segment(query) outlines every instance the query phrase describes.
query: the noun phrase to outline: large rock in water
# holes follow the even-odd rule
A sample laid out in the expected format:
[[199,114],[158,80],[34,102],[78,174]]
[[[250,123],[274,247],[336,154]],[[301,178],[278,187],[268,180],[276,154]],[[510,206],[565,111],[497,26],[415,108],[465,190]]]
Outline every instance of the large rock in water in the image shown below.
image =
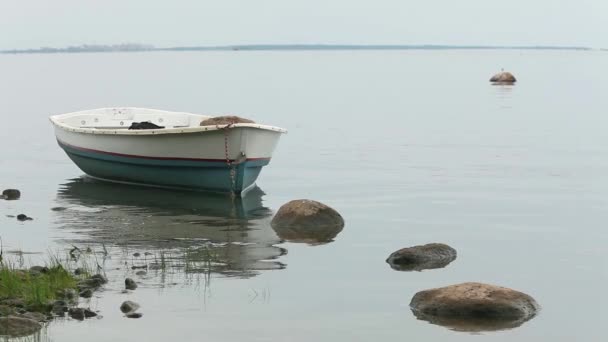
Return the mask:
[[341,215],[334,209],[322,203],[316,201],[304,199],[291,201],[281,206],[270,223],[274,227],[297,227],[303,229],[307,228],[316,229],[327,227],[333,229],[344,227],[344,221]]
[[34,320],[26,318],[11,316],[6,317],[0,317],[0,336],[4,336],[15,337],[25,336],[33,334],[39,331],[43,327],[40,323]]
[[419,271],[427,269],[432,269],[443,268],[456,259],[457,255],[456,250],[446,244],[438,243],[429,244],[401,249],[391,254],[386,261],[393,269],[401,271]]
[[512,84],[516,82],[517,81],[513,74],[509,72],[505,72],[503,71],[491,77],[490,82],[492,82],[498,84]]
[[470,282],[418,292],[411,300],[410,307],[417,318],[448,327],[455,330],[468,331],[483,331],[507,329],[517,327],[535,316],[540,307],[532,297],[524,293],[502,287],[486,284]]
[[20,198],[20,191],[16,189],[7,189],[3,190],[1,198],[8,200],[16,200]]
[[254,121],[249,119],[243,118],[236,116],[216,116],[218,117],[214,117],[201,121],[200,126],[226,125],[230,124],[243,123],[255,123]]

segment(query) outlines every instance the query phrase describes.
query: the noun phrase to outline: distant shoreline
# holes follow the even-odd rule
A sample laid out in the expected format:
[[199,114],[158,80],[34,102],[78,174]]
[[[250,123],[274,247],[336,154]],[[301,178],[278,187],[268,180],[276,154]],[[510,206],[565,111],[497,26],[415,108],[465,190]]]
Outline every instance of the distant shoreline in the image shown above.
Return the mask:
[[118,45],[89,45],[73,46],[62,48],[57,48],[45,47],[34,49],[22,49],[0,50],[0,54],[41,54],[64,53],[88,53],[111,52],[144,52],[167,51],[290,51],[347,50],[554,50],[587,51],[595,50],[604,51],[608,51],[607,49],[595,49],[587,47],[567,46],[508,46],[458,45],[359,45],[333,44],[286,44],[282,45],[264,44],[240,45],[210,46],[194,46],[161,48],[150,45],[134,44],[122,44]]

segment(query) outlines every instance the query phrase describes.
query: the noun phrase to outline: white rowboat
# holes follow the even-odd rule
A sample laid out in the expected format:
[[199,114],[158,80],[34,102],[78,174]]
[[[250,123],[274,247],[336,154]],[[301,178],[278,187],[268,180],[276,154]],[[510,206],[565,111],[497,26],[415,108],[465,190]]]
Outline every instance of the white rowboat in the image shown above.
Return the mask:
[[[138,108],[103,108],[50,116],[58,143],[81,170],[91,177],[110,181],[175,188],[241,193],[253,186],[263,166],[268,164],[280,137],[286,130],[276,127],[252,123],[239,123],[224,125],[200,126],[201,122],[212,116]],[[132,123],[148,122],[165,128],[145,129],[129,129]]]

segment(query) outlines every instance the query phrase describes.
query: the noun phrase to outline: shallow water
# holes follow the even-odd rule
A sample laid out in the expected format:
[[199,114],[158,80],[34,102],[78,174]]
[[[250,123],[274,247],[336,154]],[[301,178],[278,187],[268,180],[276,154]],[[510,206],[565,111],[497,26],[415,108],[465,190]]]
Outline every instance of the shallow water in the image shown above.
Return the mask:
[[[0,188],[16,187],[23,192],[20,201],[0,201],[0,233],[5,254],[31,265],[54,253],[67,253],[73,246],[90,247],[89,259],[104,267],[111,282],[87,304],[101,313],[103,319],[54,321],[39,338],[54,341],[130,341],[143,338],[147,340],[218,341],[350,341],[408,339],[431,341],[483,339],[493,341],[597,341],[602,337],[608,296],[603,291],[608,280],[607,233],[603,226],[608,219],[608,96],[608,87],[600,70],[608,70],[607,53],[588,51],[370,51],[283,52],[250,52],[0,55],[0,114],[5,126],[0,132]],[[232,113],[289,129],[251,195],[235,203],[223,196],[110,185],[87,180],[56,145],[48,115],[103,106],[135,106],[216,114]],[[408,302],[417,291],[466,281],[479,281],[510,287],[533,295],[543,308],[538,316],[518,327],[496,332],[461,332],[415,319]],[[342,213],[347,223],[343,231],[286,242],[269,225],[272,214],[284,201],[309,197],[329,204]],[[397,272],[384,262],[395,249],[430,242],[445,242],[458,250],[458,258],[445,268],[418,272]],[[514,72],[519,81],[515,86],[490,86],[488,78],[502,67]],[[124,318],[117,307],[127,298],[142,304],[143,319],[135,320]],[[141,287],[127,294],[121,293],[125,276],[136,278]],[[28,214],[35,220],[21,223],[6,215]],[[135,276],[138,266],[149,265],[146,276]]]

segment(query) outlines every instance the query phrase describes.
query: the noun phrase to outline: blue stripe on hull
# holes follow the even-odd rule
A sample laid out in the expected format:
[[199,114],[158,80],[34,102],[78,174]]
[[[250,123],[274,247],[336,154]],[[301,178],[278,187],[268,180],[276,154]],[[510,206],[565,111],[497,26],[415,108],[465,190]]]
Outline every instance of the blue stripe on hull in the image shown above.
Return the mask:
[[235,166],[234,185],[230,173],[231,169],[225,162],[213,161],[155,160],[124,157],[79,150],[60,144],[75,164],[85,173],[94,177],[114,181],[199,190],[228,192],[233,191],[238,194],[254,184],[263,166],[267,165],[270,161],[265,159],[257,160],[248,160]]

